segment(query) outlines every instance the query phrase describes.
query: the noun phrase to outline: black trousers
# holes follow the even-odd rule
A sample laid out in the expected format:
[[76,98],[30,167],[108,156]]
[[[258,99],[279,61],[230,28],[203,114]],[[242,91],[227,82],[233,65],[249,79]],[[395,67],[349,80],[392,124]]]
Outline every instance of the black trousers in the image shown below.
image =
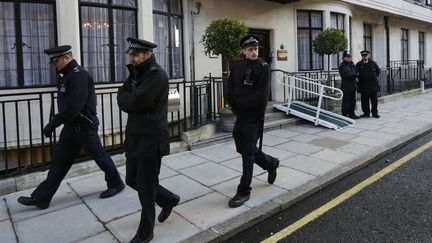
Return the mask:
[[[377,92],[362,92],[361,95],[361,102],[362,110],[364,114],[369,115],[372,111],[372,114],[378,114],[378,108],[377,110],[378,103]],[[372,106],[370,110],[369,100]]]
[[276,166],[273,157],[262,152],[257,146],[257,142],[260,137],[261,133],[262,122],[260,118],[238,117],[236,121],[234,129],[233,134],[237,151],[241,154],[242,158],[243,166],[243,173],[241,178],[240,183],[237,189],[237,194],[244,196],[250,195],[251,189],[250,185],[252,181],[254,162],[263,169],[266,170],[272,169]]
[[79,153],[82,147],[86,150],[95,161],[100,168],[105,172],[105,179],[108,187],[114,187],[119,186],[123,183],[113,161],[102,146],[96,128],[81,127],[79,131],[76,127],[65,125],[61,132],[59,140],[54,152],[54,156],[46,180],[41,183],[33,192],[31,196],[38,201],[43,202],[50,202],[60,184],[70,169]]
[[[137,191],[142,208],[140,223],[137,232],[137,233],[143,240],[153,233],[155,221],[155,203],[157,203],[161,208],[173,206],[175,205],[177,201],[172,192],[159,185],[159,181],[158,177],[160,172],[162,156],[159,150],[159,144],[155,141],[155,138],[147,138],[143,137],[138,139],[128,139],[129,147],[133,142],[132,146],[142,150],[142,157],[138,158],[134,156],[132,157],[128,157],[126,163],[126,184]],[[142,140],[141,142],[136,140]]]
[[342,107],[342,115],[345,116],[351,116],[355,115],[356,97],[356,91],[345,91],[343,92]]

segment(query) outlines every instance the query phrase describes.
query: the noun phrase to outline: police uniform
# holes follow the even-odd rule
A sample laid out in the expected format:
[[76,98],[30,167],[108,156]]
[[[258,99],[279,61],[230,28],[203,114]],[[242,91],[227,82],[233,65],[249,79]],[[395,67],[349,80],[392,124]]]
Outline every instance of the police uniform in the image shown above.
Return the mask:
[[[112,196],[120,191],[125,187],[122,181],[113,161],[103,148],[98,135],[98,120],[96,114],[96,100],[94,82],[90,74],[73,59],[59,72],[59,78],[57,88],[57,96],[58,114],[55,114],[45,127],[43,133],[46,137],[50,137],[55,128],[63,124],[64,126],[60,134],[59,140],[54,152],[54,156],[46,180],[41,183],[31,194],[31,198],[27,197],[21,197],[18,201],[23,204],[36,206],[43,209],[48,207],[51,200],[58,188],[62,180],[68,172],[79,153],[82,147],[86,150],[105,173],[105,179],[107,183],[108,190],[99,195],[103,198]],[[51,62],[55,59],[71,52],[71,47],[67,45],[51,48],[44,51],[49,55]]]
[[[160,185],[158,178],[160,171],[162,157],[169,154],[169,148],[168,123],[167,119],[169,82],[166,73],[156,62],[155,56],[152,54],[150,58],[141,63],[134,66],[131,64],[127,65],[130,74],[118,93],[117,99],[120,109],[128,114],[126,130],[125,149],[127,159],[126,164],[126,184],[137,191],[142,208],[141,219],[137,233],[131,242],[138,242],[149,241],[153,237],[153,233],[155,217],[155,202],[163,209],[157,220],[164,222],[171,212],[172,208],[178,204],[180,198]],[[128,52],[151,51],[156,47],[156,44],[143,40],[132,38],[127,38],[129,45]]]
[[[276,169],[279,164],[279,160],[264,153],[256,145],[259,138],[262,140],[263,126],[263,121],[269,92],[270,72],[268,64],[261,59],[253,60],[244,59],[232,68],[228,82],[228,102],[237,119],[234,127],[233,134],[237,151],[241,154],[243,163],[243,173],[236,194],[229,202],[229,206],[234,207],[238,207],[248,200],[251,190],[250,186],[252,179],[254,163],[258,164],[261,168],[269,172],[268,180],[271,185],[276,177]],[[260,45],[256,36],[248,35],[241,39],[240,45],[243,48]]]
[[[341,84],[341,90],[343,91],[342,108],[342,115],[347,116],[353,119],[358,119],[359,117],[355,115],[356,97],[356,89],[357,83],[356,85],[356,80],[359,74],[357,69],[355,65],[352,61],[349,62],[344,60],[339,66],[339,73],[342,79]],[[343,58],[348,57],[352,57],[346,50],[343,54]]]
[[[360,60],[356,65],[359,72],[359,91],[361,94],[361,102],[363,114],[361,117],[369,117],[371,112],[373,117],[379,118],[377,106],[378,106],[378,101],[377,94],[380,90],[379,82],[378,81],[378,77],[380,73],[380,69],[376,62],[370,59],[366,61]],[[369,51],[365,50],[360,53],[363,55],[368,55]],[[372,107],[370,109],[369,103],[369,99]]]

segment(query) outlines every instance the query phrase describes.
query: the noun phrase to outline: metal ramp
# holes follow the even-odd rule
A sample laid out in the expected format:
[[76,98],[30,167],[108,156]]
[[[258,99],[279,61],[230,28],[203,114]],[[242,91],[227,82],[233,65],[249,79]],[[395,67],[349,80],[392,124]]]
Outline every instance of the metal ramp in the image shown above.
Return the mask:
[[[325,110],[321,108],[322,100],[324,98],[335,100],[341,100],[343,96],[343,93],[340,89],[321,84],[321,80],[310,79],[306,77],[292,76],[283,74],[283,79],[277,81],[282,85],[287,87],[289,92],[288,98],[288,102],[284,104],[274,104],[273,106],[277,109],[286,112],[286,114],[291,114],[312,122],[316,125],[321,125],[336,130],[351,126],[355,124],[355,121],[347,117]],[[298,90],[307,93],[318,96],[318,104],[316,107],[299,101],[293,101],[293,90]],[[325,91],[332,94],[332,95],[325,94]]]

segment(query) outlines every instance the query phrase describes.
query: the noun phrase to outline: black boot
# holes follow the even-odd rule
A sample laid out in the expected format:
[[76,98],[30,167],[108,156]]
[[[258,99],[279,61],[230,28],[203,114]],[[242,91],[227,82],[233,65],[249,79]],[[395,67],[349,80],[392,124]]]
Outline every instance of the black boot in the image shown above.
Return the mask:
[[137,233],[130,242],[131,243],[145,243],[150,242],[153,238],[153,233],[149,236],[144,239],[141,239],[139,235],[137,234],[139,233]]
[[123,182],[120,186],[116,187],[110,187],[106,190],[104,191],[100,194],[100,198],[108,198],[113,196],[117,194],[122,191],[125,187],[125,185]]
[[175,200],[174,204],[171,205],[173,206],[167,207],[163,207],[161,212],[160,213],[158,217],[158,221],[161,223],[165,221],[170,215],[172,211],[173,207],[177,206],[180,200],[180,197],[178,195],[174,194]]
[[18,202],[26,206],[35,206],[40,209],[47,209],[49,207],[50,203],[51,202],[39,202],[33,198],[32,197],[28,197],[22,196],[17,199]]
[[273,168],[268,170],[268,176],[267,180],[269,184],[273,184],[276,178],[277,174],[277,169],[279,166],[279,159],[275,158],[273,158],[273,162],[274,166]]
[[249,195],[245,196],[242,196],[238,194],[237,194],[229,201],[228,205],[233,208],[238,207],[244,204],[245,202],[249,200],[250,196]]

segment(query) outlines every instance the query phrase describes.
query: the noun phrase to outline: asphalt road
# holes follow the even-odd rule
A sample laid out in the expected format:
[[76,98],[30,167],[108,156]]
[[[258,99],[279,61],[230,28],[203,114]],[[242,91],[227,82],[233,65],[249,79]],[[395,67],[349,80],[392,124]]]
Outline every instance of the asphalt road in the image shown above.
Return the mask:
[[[279,242],[394,242],[432,242],[432,149],[429,148],[397,169],[356,194],[313,221],[309,223]],[[269,237],[297,221],[309,213],[320,207],[385,167],[427,142],[432,141],[432,134],[429,134],[377,161],[354,174],[294,205],[283,212],[272,217],[237,235],[226,242],[259,242]]]

